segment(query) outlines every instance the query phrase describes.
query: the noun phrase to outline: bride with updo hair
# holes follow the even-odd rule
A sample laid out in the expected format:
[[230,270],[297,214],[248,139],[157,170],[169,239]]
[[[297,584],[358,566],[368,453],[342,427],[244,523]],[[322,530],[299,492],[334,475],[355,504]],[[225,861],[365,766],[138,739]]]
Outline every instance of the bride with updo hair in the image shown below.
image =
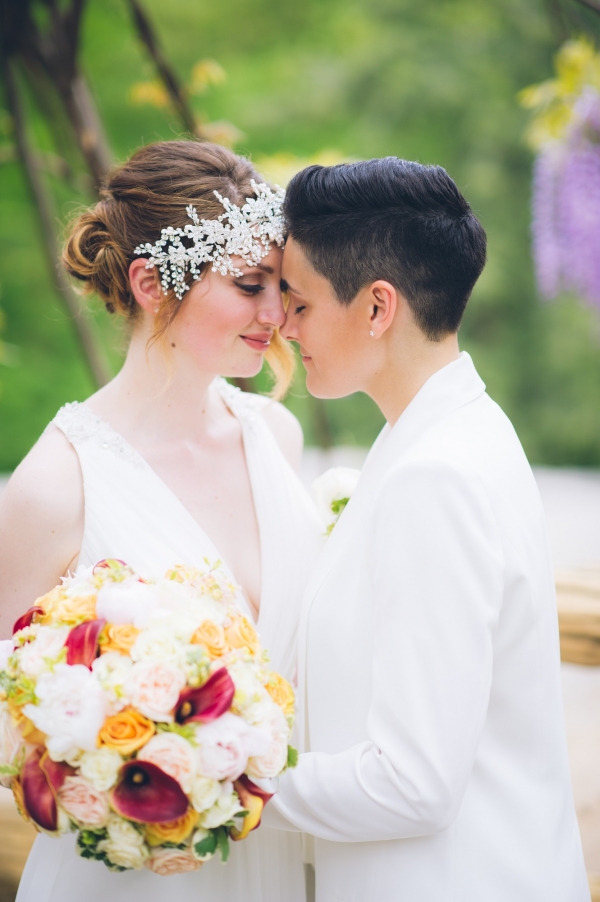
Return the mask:
[[[120,558],[142,573],[159,576],[174,565],[203,566],[204,560],[219,561],[242,590],[246,613],[256,625],[274,668],[292,681],[295,672],[296,631],[303,588],[321,543],[319,523],[296,473],[303,445],[299,422],[279,403],[293,376],[293,353],[278,331],[286,319],[279,281],[283,239],[280,195],[267,187],[248,160],[210,142],[174,141],[146,145],[110,174],[99,201],[71,222],[62,262],[83,293],[99,297],[110,315],[126,317],[131,335],[124,365],[112,381],[82,403],[65,404],[14,473],[0,499],[0,622],[5,638],[18,617],[68,573],[106,558]],[[101,863],[78,857],[73,834],[37,837],[28,860],[17,896],[18,902],[161,902],[173,897],[183,902],[306,902],[300,835],[262,827],[233,847],[225,867],[215,860],[164,880],[148,868],[112,873]],[[270,397],[242,393],[223,377],[251,377],[261,372],[265,359],[274,377]]]

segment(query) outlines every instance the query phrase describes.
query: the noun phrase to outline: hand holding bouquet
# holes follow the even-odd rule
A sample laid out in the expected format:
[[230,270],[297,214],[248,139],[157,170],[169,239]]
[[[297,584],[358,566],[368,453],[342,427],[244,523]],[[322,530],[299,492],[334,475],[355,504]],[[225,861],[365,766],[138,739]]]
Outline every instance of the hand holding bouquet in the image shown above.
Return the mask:
[[103,861],[112,870],[147,867],[161,875],[197,869],[218,850],[226,861],[230,839],[241,840],[260,824],[262,810],[271,795],[254,782],[275,777],[295,762],[296,752],[288,745],[294,713],[294,694],[288,682],[270,669],[255,629],[237,605],[238,589],[217,565],[200,570],[178,566],[159,579],[144,578],[121,561],[107,560],[70,578],[40,599],[15,624],[13,638],[0,644],[0,781],[12,789],[20,813],[42,831],[55,835],[76,830],[78,851],[84,857]]

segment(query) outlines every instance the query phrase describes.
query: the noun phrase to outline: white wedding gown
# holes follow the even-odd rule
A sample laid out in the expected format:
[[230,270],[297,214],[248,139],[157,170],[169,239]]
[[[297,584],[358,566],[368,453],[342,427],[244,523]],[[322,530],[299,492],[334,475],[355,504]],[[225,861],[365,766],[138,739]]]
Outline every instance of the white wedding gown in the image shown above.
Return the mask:
[[[80,564],[89,566],[106,557],[122,558],[141,572],[160,575],[177,562],[201,567],[204,558],[219,559],[218,551],[181,502],[135,450],[87,407],[76,403],[64,406],[53,420],[77,451],[83,476],[85,504],[85,522]],[[194,902],[306,902],[300,835],[261,827],[241,843],[231,843],[231,856],[224,866],[216,856],[196,872],[162,878],[147,870],[112,873],[100,862],[84,860],[76,854],[74,834],[58,838],[39,835],[27,860],[16,902]],[[248,469],[259,527],[261,547],[262,589],[258,627],[264,647],[269,651],[273,668],[292,680],[295,671],[296,631],[301,597],[309,572],[321,546],[320,530],[308,496],[283,455],[258,409],[263,402],[218,379],[215,383],[229,410],[241,423]]]

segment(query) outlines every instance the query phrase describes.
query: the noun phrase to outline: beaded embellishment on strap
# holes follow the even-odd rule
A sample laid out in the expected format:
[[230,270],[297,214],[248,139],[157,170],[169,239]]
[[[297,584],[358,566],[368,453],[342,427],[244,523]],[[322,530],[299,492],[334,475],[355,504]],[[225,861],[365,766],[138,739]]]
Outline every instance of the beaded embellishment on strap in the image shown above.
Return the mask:
[[142,457],[117,433],[109,425],[89,409],[79,402],[72,402],[65,405],[59,410],[53,421],[61,430],[72,444],[79,444],[91,440],[104,450],[110,451],[120,458],[140,467],[145,464]]
[[250,393],[244,392],[238,387],[233,385],[220,376],[216,381],[217,388],[222,398],[226,405],[230,410],[240,421],[244,421],[252,431],[256,431],[256,420],[258,412],[263,403],[263,396],[258,396]]

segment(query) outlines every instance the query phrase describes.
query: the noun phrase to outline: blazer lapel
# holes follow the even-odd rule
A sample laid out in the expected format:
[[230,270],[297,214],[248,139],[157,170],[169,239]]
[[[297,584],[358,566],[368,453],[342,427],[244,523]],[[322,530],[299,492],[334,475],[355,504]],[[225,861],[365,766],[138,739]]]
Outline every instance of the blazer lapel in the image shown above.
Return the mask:
[[[300,616],[298,646],[299,663],[298,672],[298,689],[304,695],[307,635],[310,610],[322,584],[347,544],[349,537],[363,526],[376,493],[377,487],[391,468],[414,441],[443,416],[473,401],[485,392],[485,385],[477,373],[469,354],[463,351],[457,360],[438,371],[424,384],[393,427],[386,424],[369,452],[353,495],[336,524],[319,557],[304,594]],[[299,723],[301,740],[305,739],[302,728]],[[298,707],[300,713],[303,707],[302,702]]]

